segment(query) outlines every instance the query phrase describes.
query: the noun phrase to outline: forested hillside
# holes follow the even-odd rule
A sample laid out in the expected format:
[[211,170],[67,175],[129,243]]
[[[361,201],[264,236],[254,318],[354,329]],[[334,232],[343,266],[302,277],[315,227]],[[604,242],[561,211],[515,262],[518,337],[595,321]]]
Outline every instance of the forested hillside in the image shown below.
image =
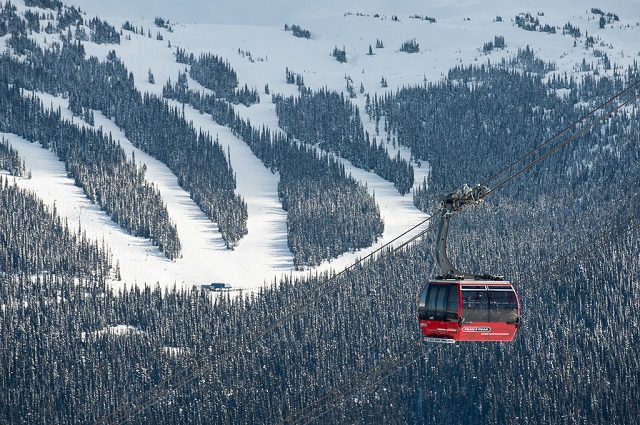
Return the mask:
[[14,149],[12,147],[7,140],[3,137],[0,141],[0,169],[8,171],[11,175],[18,176],[25,176],[26,172],[24,164],[19,156],[18,152]]
[[[49,0],[27,0],[24,14],[6,2],[0,11],[0,35],[8,50],[0,59],[0,167],[0,405],[0,423],[253,424],[257,423],[454,424],[634,424],[640,417],[640,360],[636,353],[640,338],[640,241],[636,218],[640,209],[640,106],[638,84],[609,103],[610,98],[640,80],[638,63],[610,72],[584,65],[571,74],[558,72],[556,63],[540,60],[529,47],[513,51],[513,58],[452,67],[442,80],[373,93],[363,123],[355,106],[334,91],[304,91],[295,96],[273,93],[273,120],[283,128],[258,127],[240,113],[259,107],[254,90],[240,88],[238,75],[223,58],[206,53],[195,60],[176,48],[177,59],[191,67],[163,86],[164,97],[142,92],[114,49],[104,61],[85,54],[83,42],[116,43],[124,38],[100,17],[88,21],[80,11]],[[415,164],[404,157],[430,164],[431,171],[413,191],[414,206],[432,213],[441,195],[463,184],[485,183],[494,188],[484,204],[454,216],[448,251],[454,264],[463,271],[500,274],[515,284],[521,302],[522,322],[512,343],[432,345],[388,369],[378,366],[423,343],[416,317],[416,298],[423,284],[436,273],[432,253],[435,231],[399,250],[388,248],[344,271],[284,275],[259,290],[215,293],[199,288],[165,287],[149,282],[113,288],[120,277],[108,240],[90,240],[81,226],[70,226],[55,205],[45,205],[35,193],[19,188],[32,174],[10,142],[20,137],[48,149],[64,162],[68,176],[123,229],[154,240],[175,263],[181,246],[162,199],[142,167],[108,134],[90,124],[96,110],[122,128],[133,144],[166,164],[207,217],[220,223],[227,247],[237,247],[246,236],[247,206],[236,190],[235,172],[218,140],[186,119],[189,108],[222,126],[258,159],[257,166],[278,174],[277,205],[286,211],[287,241],[296,267],[305,268],[374,243],[384,229],[377,198],[348,172],[343,157],[392,181],[390,192],[408,192]],[[545,15],[521,14],[514,24],[517,31],[553,34]],[[61,110],[42,103],[42,92],[65,97],[75,120],[66,120]],[[377,126],[381,143],[392,140],[409,153],[390,155],[365,132]],[[66,38],[43,49],[31,37],[40,31]],[[597,21],[610,26],[618,15],[591,9]],[[566,24],[567,37],[584,37],[574,26]],[[438,25],[439,18],[412,19],[423,25]],[[207,89],[199,92],[189,87],[189,77]],[[507,174],[496,174],[525,155]],[[394,15],[388,22],[398,28],[401,19]],[[344,396],[353,382],[362,386]],[[402,172],[385,174],[395,166]]]
[[323,90],[313,93],[303,87],[300,96],[283,98],[274,94],[274,101],[279,120],[279,126],[298,139],[327,151],[331,151],[346,159],[359,168],[370,170],[393,183],[401,194],[409,192],[414,182],[413,167],[399,155],[395,158],[390,158],[389,152],[363,129],[359,110],[340,94]]
[[[323,290],[324,296],[255,342],[247,343],[238,335],[248,326],[266,327],[274,321],[273,313],[328,277],[322,275],[296,282],[285,281],[250,298],[212,300],[203,293],[132,289],[116,297],[97,282],[82,295],[58,278],[24,288],[26,278],[5,273],[3,323],[19,323],[21,332],[3,331],[5,359],[4,416],[9,422],[25,415],[47,423],[92,422],[204,355],[197,379],[150,400],[154,403],[125,423],[202,423],[262,423],[282,420],[415,341],[418,333],[415,317],[415,293],[431,272],[430,239],[404,251],[351,271]],[[420,358],[370,389],[339,400],[320,422],[389,423],[466,423],[471,416],[474,423],[620,423],[639,414],[633,389],[638,387],[638,360],[632,348],[640,337],[635,321],[637,314],[638,236],[632,231],[555,276],[544,275],[520,288],[524,321],[513,343],[434,348],[427,362]],[[636,107],[611,119],[531,171],[537,184],[530,184],[530,175],[494,194],[486,206],[456,218],[450,246],[461,268],[504,273],[517,283],[596,235],[623,222],[637,208],[639,140],[638,126],[628,124],[637,118]],[[475,179],[493,172],[494,163],[477,166]],[[39,340],[43,350],[26,351],[30,340]],[[239,345],[242,351],[223,361],[220,356]],[[48,321],[35,324],[20,317],[43,317]],[[54,293],[61,294],[63,302],[45,302]],[[21,388],[41,388],[18,398]],[[57,367],[42,367],[55,355]],[[35,386],[40,379],[51,383],[52,387]],[[518,152],[529,150],[528,146],[511,145]],[[56,326],[72,319],[74,326]],[[38,373],[26,373],[33,364]],[[574,158],[589,158],[588,164]]]
[[[177,83],[167,82],[163,88],[163,97],[189,104],[202,113],[207,112],[219,124],[228,126],[234,134],[248,145],[253,153],[272,172],[279,172],[278,196],[287,215],[287,244],[294,256],[295,267],[315,266],[326,260],[334,258],[348,251],[352,251],[372,245],[383,232],[384,226],[374,199],[359,183],[345,173],[344,168],[333,156],[314,150],[315,140],[311,140],[303,134],[303,127],[286,126],[290,134],[285,134],[265,128],[254,128],[249,120],[242,119],[224,99],[230,98],[250,106],[255,98],[247,89],[234,91],[235,73],[217,57],[203,54],[199,60],[189,59],[191,77],[204,86],[209,88],[213,93],[203,93],[190,89],[186,74],[179,74]],[[347,115],[335,114],[326,117],[324,125],[339,128],[344,132],[353,132],[356,140],[345,139],[344,146],[352,153],[369,145],[364,136],[359,116],[354,114],[359,125],[343,124],[352,120],[354,111],[340,100],[339,109]],[[384,170],[394,182],[394,171],[401,173],[402,186],[407,190],[407,179],[412,178],[412,169],[408,164],[398,161],[391,161],[384,150],[373,147],[366,150],[364,154],[372,152],[387,158],[380,166],[393,168]],[[184,52],[178,52],[178,59],[186,61]],[[365,168],[374,167],[374,160]],[[314,124],[313,120],[306,120],[310,125]],[[298,117],[297,122],[306,122]],[[221,88],[211,81],[217,81]]]
[[[0,276],[9,280],[22,279],[25,285],[30,282],[32,276],[38,276],[43,273],[84,279],[85,277],[103,279],[108,277],[111,269],[110,254],[102,247],[88,240],[84,234],[77,234],[60,218],[55,210],[51,211],[32,194],[20,189],[5,176],[0,178],[0,243],[1,260],[0,269]],[[25,290],[29,292],[25,287],[17,288],[12,284],[1,285],[8,290],[17,290],[26,296]],[[12,304],[7,297],[3,297],[3,311]],[[40,235],[36,239],[33,235]],[[3,335],[11,332],[3,332]]]
[[[233,172],[221,148],[210,135],[198,133],[181,115],[179,111],[170,107],[158,97],[140,93],[135,87],[133,77],[113,52],[106,61],[100,61],[95,57],[86,58],[81,38],[67,40],[61,45],[56,43],[49,49],[44,50],[27,37],[26,28],[16,24],[7,42],[14,52],[25,56],[25,61],[6,55],[0,65],[0,79],[18,87],[69,97],[69,108],[76,114],[90,117],[91,110],[99,110],[121,127],[134,145],[165,163],[177,175],[180,185],[189,192],[194,200],[212,220],[217,221],[228,247],[234,247],[246,233],[246,207],[240,197],[234,194],[235,184]],[[2,11],[8,15],[8,22],[14,22],[15,11],[8,4]]]
[[81,128],[61,118],[60,111],[45,110],[38,96],[25,97],[15,85],[10,86],[5,82],[0,84],[0,131],[17,134],[30,141],[37,141],[45,148],[53,150],[65,163],[67,173],[84,192],[91,201],[98,204],[117,223],[126,231],[135,235],[151,239],[169,259],[180,257],[180,242],[177,236],[177,231],[170,219],[157,190],[144,179],[145,170],[127,158],[121,147],[111,138],[94,129]]

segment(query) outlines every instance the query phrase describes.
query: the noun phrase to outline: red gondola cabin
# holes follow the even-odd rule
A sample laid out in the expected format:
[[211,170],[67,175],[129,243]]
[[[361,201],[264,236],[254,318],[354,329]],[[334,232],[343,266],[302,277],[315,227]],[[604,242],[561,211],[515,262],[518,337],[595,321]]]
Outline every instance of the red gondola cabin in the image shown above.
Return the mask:
[[484,280],[465,280],[443,279],[429,282],[424,287],[421,293],[418,305],[419,325],[427,342],[484,341],[512,341],[520,320],[520,310],[517,296],[511,284],[506,281]]
[[441,275],[424,285],[418,303],[418,313],[419,325],[426,342],[487,341],[512,341],[520,321],[520,310],[517,295],[512,285],[498,276],[472,274],[460,271],[451,264],[446,252],[449,223],[451,217],[469,206],[481,204],[483,199],[490,191],[487,187],[479,185],[473,188],[465,185],[442,197],[441,204],[442,214],[434,254]]

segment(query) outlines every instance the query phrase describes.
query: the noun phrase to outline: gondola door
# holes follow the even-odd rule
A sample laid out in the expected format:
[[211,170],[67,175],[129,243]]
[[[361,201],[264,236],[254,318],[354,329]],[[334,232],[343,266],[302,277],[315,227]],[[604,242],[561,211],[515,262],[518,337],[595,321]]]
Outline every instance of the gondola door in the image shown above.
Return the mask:
[[461,316],[459,333],[456,339],[460,341],[497,341],[506,342],[512,340],[519,324],[519,306],[517,296],[512,286],[507,281],[489,282],[464,282],[460,283],[461,305]]
[[457,284],[452,282],[434,281],[425,285],[422,291],[419,302],[419,320],[421,329],[425,338],[437,338],[444,342],[450,342],[445,340],[456,341],[458,334],[459,308],[460,303],[459,294],[459,288]]

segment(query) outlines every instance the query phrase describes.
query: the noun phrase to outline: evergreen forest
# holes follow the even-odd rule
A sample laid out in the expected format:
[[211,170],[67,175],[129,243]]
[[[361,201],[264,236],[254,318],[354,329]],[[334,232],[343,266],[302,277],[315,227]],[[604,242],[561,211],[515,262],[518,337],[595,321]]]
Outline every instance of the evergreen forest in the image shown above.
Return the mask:
[[[246,233],[246,206],[241,197],[235,194],[235,176],[220,145],[210,135],[199,132],[182,116],[181,112],[156,96],[141,93],[135,88],[133,76],[112,51],[107,60],[101,62],[94,56],[87,58],[81,40],[67,41],[62,44],[52,43],[51,47],[44,50],[27,37],[26,29],[12,31],[7,44],[17,53],[26,57],[21,60],[5,54],[0,64],[0,80],[13,87],[40,91],[69,98],[69,108],[77,115],[90,118],[93,109],[99,111],[116,123],[135,146],[166,164],[176,174],[179,183],[191,196],[204,213],[219,224],[220,230],[229,248],[233,248]],[[5,6],[3,11],[12,10],[9,6]]]
[[[357,424],[636,424],[640,415],[640,359],[636,353],[640,340],[640,239],[635,220],[640,208],[640,105],[635,88],[609,105],[610,97],[640,80],[638,65],[606,75],[561,75],[526,51],[503,63],[453,67],[442,82],[400,88],[372,98],[364,118],[411,151],[413,159],[430,162],[432,173],[412,194],[416,208],[432,212],[442,195],[466,183],[485,183],[494,189],[483,204],[454,217],[449,238],[449,254],[455,264],[464,271],[499,274],[514,283],[520,299],[523,320],[512,343],[433,345],[377,375],[367,372],[422,342],[415,311],[417,295],[426,281],[437,273],[432,256],[435,231],[399,250],[384,250],[339,274],[310,272],[300,278],[284,277],[254,293],[229,294],[146,285],[113,290],[109,282],[117,273],[107,243],[89,240],[81,229],[71,229],[59,213],[13,182],[29,175],[18,153],[3,139],[0,145],[0,402],[0,423],[84,424],[89,423],[158,424],[352,423]],[[0,28],[12,53],[0,59],[0,131],[17,135],[51,150],[64,162],[70,177],[125,230],[152,239],[171,259],[181,255],[176,230],[156,189],[145,180],[145,173],[110,136],[87,125],[94,110],[113,120],[136,146],[167,164],[200,208],[219,224],[230,249],[246,234],[246,204],[235,192],[235,175],[222,148],[211,135],[196,131],[168,99],[206,113],[246,143],[267,168],[280,175],[278,192],[287,215],[288,244],[300,269],[373,243],[385,226],[373,196],[345,171],[338,155],[390,179],[401,193],[409,193],[413,179],[411,165],[390,157],[364,132],[359,111],[339,94],[323,91],[287,98],[276,94],[282,131],[256,127],[235,112],[232,101],[211,88],[201,94],[189,89],[186,73],[166,85],[163,98],[137,92],[132,76],[113,52],[105,62],[86,55],[78,38],[41,49],[27,37],[28,31],[43,31],[36,18],[22,20],[8,1],[0,8]],[[205,54],[188,76],[204,85],[209,72],[232,73],[220,58]],[[45,108],[34,90],[67,97],[77,120],[65,120],[59,110]],[[28,0],[45,15],[70,16],[58,1]],[[117,42],[108,25],[98,19],[85,23],[109,43]],[[541,32],[545,27],[525,16],[522,26]],[[526,158],[505,175],[502,169],[526,154]],[[86,25],[77,19],[58,32]],[[631,103],[609,114],[614,105],[627,100]],[[363,384],[343,396],[352,381]],[[319,113],[334,107],[335,117]]]
[[[128,159],[124,151],[111,137],[93,129],[81,128],[70,122],[61,118],[61,110],[46,110],[37,95],[27,96],[15,86],[11,87],[6,83],[0,83],[0,131],[16,134],[32,142],[38,141],[44,148],[53,150],[64,163],[68,176],[74,179],[76,185],[82,188],[91,202],[96,203],[117,223],[126,231],[136,236],[148,238],[170,259],[179,258],[181,249],[176,227],[171,221],[157,189],[144,179],[145,167],[138,167],[132,160]],[[15,152],[8,169],[15,175],[20,175],[24,172],[18,167]]]
[[[208,88],[212,92],[200,92],[190,89],[186,73],[180,73],[176,83],[167,82],[163,88],[163,96],[189,105],[202,113],[210,114],[218,124],[228,126],[234,135],[244,141],[267,168],[280,174],[278,193],[283,208],[287,213],[287,244],[293,255],[296,268],[312,267],[346,252],[369,246],[382,234],[384,227],[378,207],[370,194],[350,176],[346,174],[344,168],[333,155],[316,151],[314,147],[318,141],[306,136],[303,128],[286,128],[288,132],[273,131],[267,128],[254,128],[249,120],[241,118],[225,98],[228,94],[219,95],[211,81],[236,81],[235,72],[214,55],[202,55],[198,62],[190,57],[191,69],[188,74],[197,82]],[[345,141],[340,143],[354,161],[356,149],[364,149],[366,157],[375,157],[366,163],[368,168],[373,167],[376,159],[391,181],[398,173],[404,180],[401,184],[406,185],[409,178],[413,182],[413,169],[405,161],[390,160],[384,149],[370,146],[363,131],[358,112],[336,94],[337,99],[332,101],[337,112],[323,119],[325,127],[339,128],[343,134],[352,134],[353,138],[345,136]],[[250,99],[252,93],[246,90],[236,90],[236,97]],[[186,57],[186,53],[177,51],[178,60]],[[193,67],[197,63],[199,68],[207,68],[194,73]],[[321,144],[328,151],[333,150],[333,146]],[[278,105],[282,96],[273,95]],[[322,96],[318,95],[318,104],[322,103]]]
[[332,152],[352,162],[356,167],[372,171],[394,184],[401,194],[409,193],[414,182],[413,167],[398,156],[391,159],[388,151],[382,143],[378,144],[375,138],[371,139],[368,132],[364,130],[359,109],[342,95],[334,91],[321,90],[315,93],[303,89],[300,97],[291,97],[273,96],[280,127],[290,135],[310,145],[317,145],[323,150]]

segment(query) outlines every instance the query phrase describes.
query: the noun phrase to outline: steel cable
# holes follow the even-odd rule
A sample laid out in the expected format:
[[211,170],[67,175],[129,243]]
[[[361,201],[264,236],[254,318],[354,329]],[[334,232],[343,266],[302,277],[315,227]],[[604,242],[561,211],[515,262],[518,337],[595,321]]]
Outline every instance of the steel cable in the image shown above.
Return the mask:
[[[279,318],[245,342],[239,342],[257,329],[262,322],[250,326],[234,340],[238,344],[229,351],[215,355],[207,355],[193,361],[191,365],[176,372],[135,399],[105,416],[98,423],[108,422],[116,424],[121,423],[145,409],[151,406],[169,392],[174,391],[192,381],[203,371],[210,368],[221,361],[239,352],[243,347],[260,339],[282,323],[310,305],[326,294],[327,290],[315,296]],[[322,282],[270,315],[265,319],[273,319],[311,294],[323,288],[343,274],[359,265],[388,247],[404,236],[422,226],[437,216],[441,210],[437,210],[432,215],[401,234],[343,270]],[[638,98],[640,94],[634,96],[592,122],[582,129],[500,182],[482,197],[486,197],[567,144],[586,131]],[[623,90],[593,110],[562,130],[485,181],[488,182],[510,169],[516,164],[528,157],[570,129],[574,127],[613,101],[640,84],[639,80]],[[392,250],[375,259],[375,262],[397,251],[422,236],[434,226],[430,226]],[[187,374],[175,384],[171,384],[171,380],[183,374]],[[143,399],[148,397],[149,401],[139,404]],[[113,421],[108,420],[113,417]]]

